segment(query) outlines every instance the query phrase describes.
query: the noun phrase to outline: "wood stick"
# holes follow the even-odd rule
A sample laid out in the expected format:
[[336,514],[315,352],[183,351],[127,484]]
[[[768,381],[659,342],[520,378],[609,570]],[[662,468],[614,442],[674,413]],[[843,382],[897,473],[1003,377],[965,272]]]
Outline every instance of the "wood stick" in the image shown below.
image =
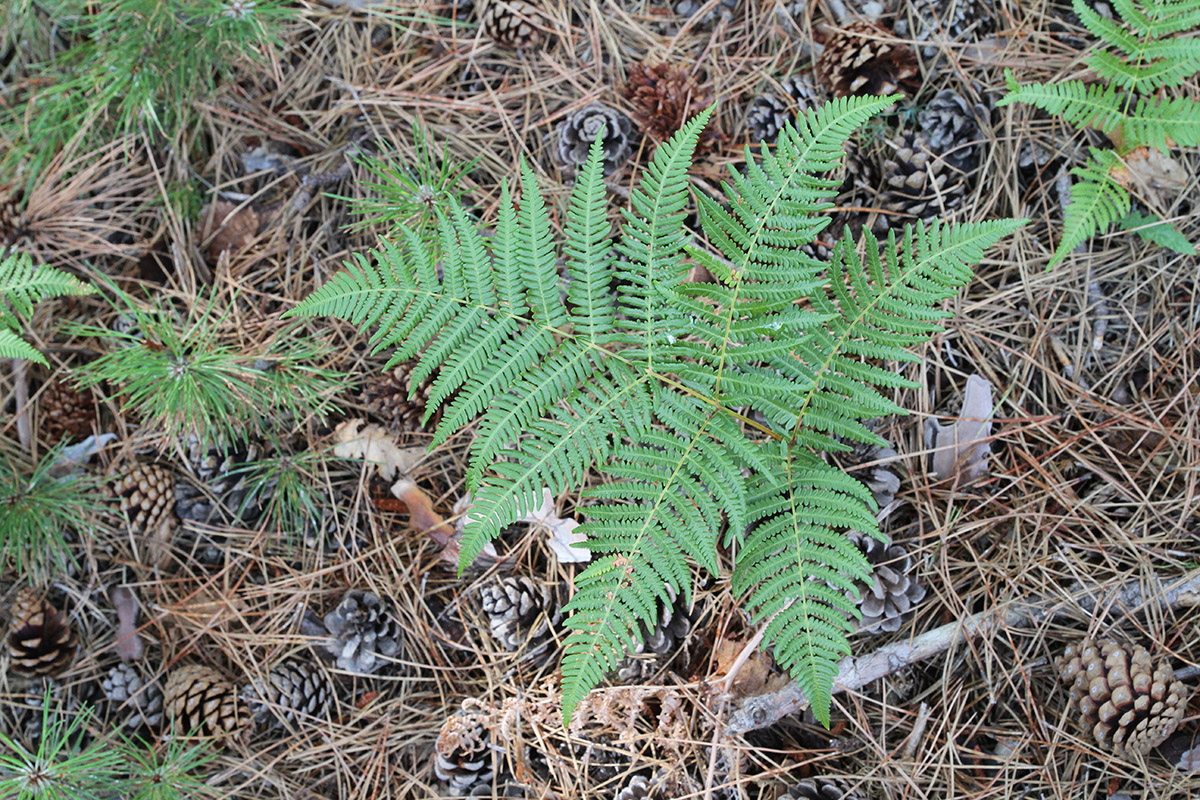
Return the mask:
[[[1139,582],[1132,582],[1115,588],[1077,584],[1068,591],[1069,597],[1010,602],[1006,608],[981,612],[932,630],[906,641],[893,643],[865,655],[842,659],[833,690],[834,694],[855,690],[910,665],[936,655],[973,636],[989,636],[1004,628],[1029,628],[1081,610],[1087,616],[1116,611],[1128,615],[1138,612],[1145,604],[1156,603],[1165,609],[1200,605],[1200,570],[1195,570],[1166,588],[1148,593]],[[793,682],[781,690],[743,699],[733,707],[726,724],[726,731],[735,734],[770,726],[789,714],[808,708],[809,703],[802,690]]]

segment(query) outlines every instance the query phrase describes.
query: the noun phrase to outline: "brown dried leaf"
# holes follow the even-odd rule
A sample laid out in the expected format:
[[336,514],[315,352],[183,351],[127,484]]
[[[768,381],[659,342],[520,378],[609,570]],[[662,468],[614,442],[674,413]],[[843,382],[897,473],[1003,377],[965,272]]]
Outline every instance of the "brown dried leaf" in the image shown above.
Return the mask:
[[205,244],[205,256],[208,261],[215,264],[222,252],[229,251],[235,253],[245,249],[258,232],[261,221],[259,214],[253,207],[224,200],[217,200],[203,208],[201,212],[202,225],[200,233],[200,242]]

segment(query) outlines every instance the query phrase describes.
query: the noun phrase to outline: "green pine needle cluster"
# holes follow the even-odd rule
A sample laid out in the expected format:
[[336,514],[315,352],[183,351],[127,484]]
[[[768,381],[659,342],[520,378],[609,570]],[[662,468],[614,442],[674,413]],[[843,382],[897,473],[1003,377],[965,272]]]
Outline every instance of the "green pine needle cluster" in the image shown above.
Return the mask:
[[231,328],[215,297],[197,297],[184,319],[177,318],[169,304],[139,309],[128,296],[114,289],[133,324],[124,332],[96,326],[70,325],[66,329],[73,334],[104,339],[106,353],[84,367],[79,377],[80,386],[112,390],[110,397],[148,426],[165,435],[164,441],[180,441],[195,435],[202,444],[243,442],[250,435],[267,436],[281,424],[291,427],[310,417],[322,417],[337,409],[332,398],[344,389],[344,380],[337,372],[318,366],[328,356],[329,348],[291,326],[249,349],[227,340],[223,332]]
[[32,314],[34,305],[48,298],[67,295],[81,295],[91,293],[94,289],[61,270],[46,266],[35,267],[27,254],[11,253],[0,258],[0,358],[19,358],[46,364],[45,360],[39,352],[17,335],[20,325],[18,315],[27,317]]
[[[881,244],[868,234],[860,250],[847,231],[828,264],[805,255],[801,248],[822,233],[840,181],[832,178],[851,132],[897,101],[894,97],[844,97],[804,114],[758,160],[747,150],[748,174],[732,171],[724,202],[697,195],[703,230],[715,251],[694,244],[684,226],[692,154],[712,108],[693,119],[658,149],[634,190],[615,241],[607,217],[599,135],[579,176],[565,213],[563,242],[556,241],[545,201],[532,171],[522,163],[519,202],[505,185],[494,235],[485,240],[476,222],[452,199],[437,213],[437,252],[409,227],[352,262],[288,314],[334,316],[368,329],[376,350],[395,348],[391,364],[416,357],[412,386],[433,375],[426,420],[443,405],[432,445],[475,423],[465,483],[475,500],[460,548],[464,567],[505,527],[542,503],[542,486],[557,494],[580,487],[592,470],[608,480],[583,492],[591,563],[576,579],[561,670],[565,718],[656,620],[674,592],[690,598],[694,568],[717,572],[719,546],[735,553],[734,584],[765,628],[763,642],[803,687],[820,719],[828,723],[836,662],[846,654],[856,605],[843,593],[869,574],[868,564],[845,535],[851,529],[879,536],[872,495],[860,482],[824,462],[820,453],[847,450],[850,442],[881,442],[862,420],[903,411],[880,391],[913,386],[888,363],[919,360],[909,350],[940,329],[941,305],[971,279],[971,266],[1022,221],[910,228]],[[688,282],[694,263],[708,268],[713,282]],[[562,254],[570,281],[563,299],[558,264]]]
[[44,694],[41,734],[33,750],[0,729],[0,796],[17,800],[95,800],[99,798],[120,797],[130,800],[198,800],[220,796],[196,772],[214,759],[214,755],[207,745],[169,741],[157,747],[144,743],[109,737],[93,741],[80,748],[79,743],[86,735],[92,712],[88,706],[69,714],[53,705],[51,693]]
[[1060,117],[1069,124],[1096,128],[1111,138],[1114,150],[1091,149],[1085,165],[1071,170],[1077,181],[1072,185],[1071,200],[1064,213],[1064,232],[1047,268],[1060,264],[1074,249],[1098,232],[1117,225],[1179,252],[1194,253],[1196,249],[1173,229],[1174,237],[1162,230],[1168,226],[1157,219],[1130,218],[1132,199],[1127,189],[1113,175],[1122,168],[1124,158],[1143,146],[1167,153],[1171,146],[1200,146],[1200,102],[1186,97],[1164,98],[1162,90],[1178,87],[1200,70],[1200,38],[1179,35],[1200,27],[1200,0],[1112,0],[1121,21],[1105,19],[1083,0],[1072,0],[1074,9],[1087,29],[1101,41],[1086,56],[1086,62],[1104,83],[1089,84],[1077,79],[1060,83],[1019,85],[1010,69],[1005,71],[1008,90],[999,107],[1022,101]]

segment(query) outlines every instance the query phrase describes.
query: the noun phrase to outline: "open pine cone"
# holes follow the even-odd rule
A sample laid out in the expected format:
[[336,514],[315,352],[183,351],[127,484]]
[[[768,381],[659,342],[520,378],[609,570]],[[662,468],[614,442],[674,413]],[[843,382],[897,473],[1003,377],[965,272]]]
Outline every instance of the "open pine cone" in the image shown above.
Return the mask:
[[500,46],[515,49],[523,49],[534,48],[541,44],[549,27],[549,22],[539,10],[537,6],[525,0],[489,0],[482,14],[481,25],[485,34]]
[[165,706],[174,734],[179,737],[191,736],[223,740],[237,736],[245,729],[247,718],[235,686],[214,669],[204,665],[186,665],[175,668],[168,677],[164,689]]
[[657,622],[652,631],[642,624],[643,641],[631,648],[628,654],[617,667],[615,677],[618,682],[626,684],[638,683],[650,677],[676,652],[680,645],[706,614],[706,609],[698,604],[691,609],[686,608],[683,595],[678,595],[669,585],[665,588],[673,601],[669,604],[661,604]]
[[250,489],[247,481],[252,477],[245,468],[260,459],[264,453],[264,444],[252,439],[245,442],[201,446],[198,439],[192,435],[188,441],[186,452],[188,471],[175,485],[175,513],[181,520],[189,520],[208,525],[215,525],[224,522],[252,522],[261,515],[261,505],[245,502]]
[[991,12],[994,5],[980,0],[913,0],[908,7],[912,22],[911,35],[909,18],[902,17],[895,22],[894,30],[901,37],[927,43],[919,47],[923,56],[929,59],[938,53],[940,43],[953,44],[978,41],[985,38],[995,30],[995,21]]
[[273,667],[264,680],[257,680],[251,685],[244,688],[242,694],[256,725],[270,724],[272,728],[283,728],[286,724],[308,719],[325,717],[332,703],[334,695],[333,687],[325,673],[317,665],[297,660],[287,660]]
[[463,702],[462,708],[446,719],[441,729],[435,745],[436,758],[434,768],[436,776],[447,783],[448,797],[472,796],[486,796],[475,794],[480,789],[489,789],[494,776],[489,714],[478,704],[468,700]]
[[567,170],[574,170],[584,165],[592,142],[603,126],[603,153],[604,175],[610,175],[630,158],[633,148],[633,127],[630,119],[620,112],[598,103],[593,102],[570,112],[553,133],[554,152],[559,164]]
[[[624,96],[633,106],[632,119],[658,143],[667,140],[691,117],[707,106],[710,101],[705,97],[697,97],[698,86],[687,69],[664,62],[652,65],[641,62],[631,64],[628,78],[623,91]],[[713,142],[715,137],[706,129],[697,145],[697,149]]]
[[885,234],[891,227],[902,228],[904,224],[930,220],[936,217],[943,217],[962,206],[966,195],[965,177],[933,152],[928,137],[921,133],[905,132],[892,144],[892,153],[884,160],[883,173],[885,185],[876,202],[885,212],[878,215],[872,227],[876,234]]
[[416,387],[415,394],[410,398],[409,376],[416,363],[415,359],[397,366],[390,372],[370,378],[364,388],[363,399],[370,411],[385,419],[390,432],[396,434],[416,432],[422,429],[422,422],[433,381],[430,377]]
[[553,639],[554,633],[563,616],[558,599],[552,586],[547,583],[536,583],[526,576],[507,576],[496,579],[480,588],[480,602],[493,637],[508,651],[515,651],[526,646],[530,652],[541,650]]
[[60,380],[51,380],[41,393],[38,400],[40,429],[46,441],[56,443],[68,437],[75,440],[81,440],[92,434],[96,423],[97,411],[97,397],[90,388],[77,389]]
[[173,520],[172,510],[175,502],[175,481],[173,475],[163,467],[153,464],[136,464],[125,473],[111,480],[108,486],[110,494],[116,502],[119,512],[127,518],[133,531],[140,534],[153,533],[163,524]]
[[402,644],[402,632],[398,623],[389,613],[380,597],[373,592],[353,589],[347,591],[336,609],[325,616],[324,624],[333,637],[325,646],[328,652],[336,658],[337,668],[360,674],[371,674],[384,667],[400,651]]
[[1143,756],[1166,740],[1175,731],[1186,712],[1188,688],[1175,678],[1173,670],[1164,657],[1156,665],[1142,645],[1122,645],[1108,639],[1097,641],[1085,639],[1068,647],[1055,663],[1062,681],[1068,686],[1072,702],[1079,710],[1078,724],[1102,746],[1120,757]]
[[948,166],[965,176],[974,173],[981,163],[984,145],[982,128],[989,116],[987,108],[981,105],[972,106],[966,99],[952,89],[944,89],[918,113],[918,124],[927,141],[932,152],[942,158]]
[[857,19],[828,32],[823,50],[816,64],[817,73],[829,88],[834,97],[853,95],[887,95],[897,92],[912,92],[919,84],[919,70],[915,53],[889,30],[878,23]]
[[863,800],[864,796],[850,789],[849,784],[845,779],[834,777],[816,777],[803,780],[791,787],[778,798],[778,800]]
[[752,141],[774,143],[786,123],[795,120],[799,114],[819,104],[822,100],[821,93],[817,87],[805,78],[797,74],[785,78],[779,82],[783,95],[773,92],[766,92],[755,97],[747,113],[745,125]]
[[77,649],[77,637],[69,621],[46,600],[42,594],[30,589],[23,589],[18,592],[12,607],[7,642],[11,672],[28,677],[54,677],[60,675],[73,662]]
[[898,630],[905,615],[925,597],[927,591],[917,580],[915,561],[901,545],[887,544],[873,537],[852,531],[847,535],[861,550],[873,569],[873,578],[870,584],[859,584],[859,608],[862,614],[857,630],[869,633],[892,632]]
[[129,730],[136,730],[145,726],[156,730],[162,725],[164,714],[164,695],[162,687],[157,681],[147,682],[133,665],[126,663],[120,663],[110,669],[101,683],[105,697],[112,703],[123,727]]

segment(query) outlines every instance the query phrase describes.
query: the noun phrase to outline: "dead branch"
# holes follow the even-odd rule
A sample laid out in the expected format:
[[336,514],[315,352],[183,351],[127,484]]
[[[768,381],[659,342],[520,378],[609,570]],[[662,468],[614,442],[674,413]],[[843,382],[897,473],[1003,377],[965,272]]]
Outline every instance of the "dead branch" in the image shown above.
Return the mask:
[[[853,691],[910,665],[936,655],[973,636],[989,636],[1005,628],[1029,628],[1078,611],[1092,617],[1098,609],[1105,613],[1115,611],[1127,615],[1137,613],[1146,603],[1156,603],[1164,609],[1200,605],[1200,570],[1190,573],[1168,588],[1148,593],[1140,582],[1133,582],[1114,588],[1077,584],[1068,591],[1069,597],[1012,602],[1004,609],[989,610],[940,627],[907,641],[894,643],[862,656],[845,658],[841,663],[832,692]],[[743,699],[735,706],[727,721],[727,730],[734,734],[767,727],[787,715],[808,708],[808,701],[798,684],[792,682],[781,690]]]

